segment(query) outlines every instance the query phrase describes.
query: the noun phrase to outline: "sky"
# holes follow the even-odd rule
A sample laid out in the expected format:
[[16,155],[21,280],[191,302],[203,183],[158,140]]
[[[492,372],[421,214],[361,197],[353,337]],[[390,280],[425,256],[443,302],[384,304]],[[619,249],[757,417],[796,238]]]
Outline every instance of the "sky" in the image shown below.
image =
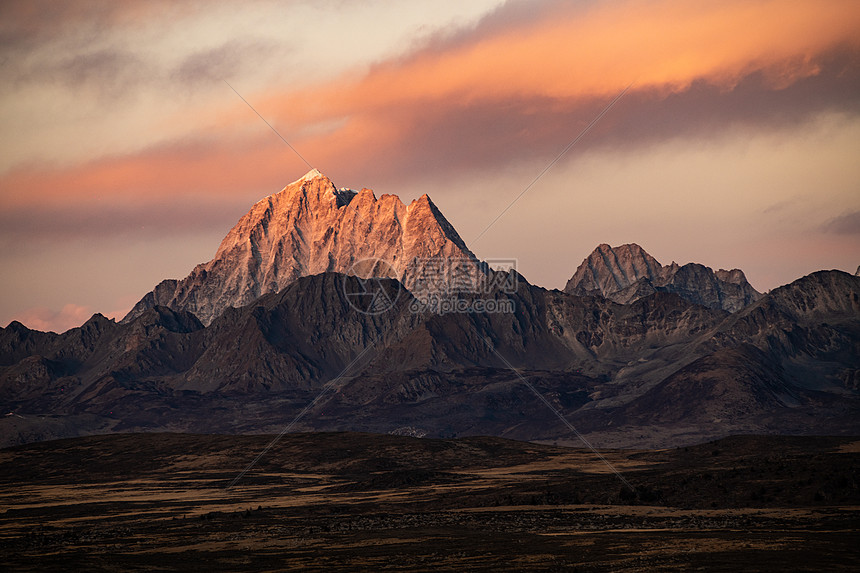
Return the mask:
[[519,271],[533,284],[559,289],[597,244],[638,243],[663,264],[698,262],[714,268],[742,268],[754,287],[764,292],[822,268],[855,272],[860,259],[860,3],[852,0],[666,0],[562,1],[436,0],[192,1],[0,0],[0,326],[17,319],[33,329],[61,331],[81,324],[96,312],[118,319],[163,278],[183,278],[198,263],[211,259],[224,235],[254,202],[302,176],[309,168],[239,97],[237,92],[313,165],[340,186],[396,194],[407,202],[427,192],[479,258],[516,258]]

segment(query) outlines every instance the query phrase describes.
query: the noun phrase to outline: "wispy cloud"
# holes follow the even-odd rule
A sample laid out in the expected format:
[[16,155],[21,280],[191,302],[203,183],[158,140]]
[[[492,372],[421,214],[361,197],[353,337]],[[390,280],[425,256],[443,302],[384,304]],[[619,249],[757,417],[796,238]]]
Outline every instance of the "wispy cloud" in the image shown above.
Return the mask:
[[51,169],[45,166],[16,169],[0,179],[0,200],[5,209],[18,208],[49,202],[55,206],[84,202],[96,204],[110,198],[120,197],[155,200],[179,196],[206,198],[216,198],[239,193],[246,189],[255,194],[264,189],[271,189],[273,172],[283,177],[283,166],[290,152],[282,143],[271,141],[268,132],[249,138],[222,141],[203,138],[155,146],[135,154],[109,156],[79,165]]
[[169,76],[170,81],[193,88],[218,86],[220,89],[223,80],[232,78],[252,63],[276,56],[281,56],[282,49],[280,45],[272,41],[266,41],[259,39],[251,41],[241,41],[233,39],[217,46],[192,53],[182,59]]
[[352,86],[344,86],[342,81],[295,96],[284,116],[303,118],[336,110],[359,113],[415,102],[438,102],[452,98],[466,103],[542,96],[559,99],[612,95],[634,80],[640,88],[656,88],[668,92],[685,90],[698,80],[730,90],[739,80],[755,72],[762,73],[772,88],[780,88],[819,72],[816,56],[841,44],[859,45],[855,35],[860,21],[860,6],[844,3],[827,3],[740,1],[690,3],[677,0],[651,2],[632,1],[596,4],[589,10],[563,4],[535,19],[515,27],[478,26],[466,37],[461,36],[449,44],[439,42],[406,58],[380,64]]
[[398,178],[462,169],[480,170],[535,156],[550,156],[613,95],[635,80],[633,91],[588,141],[629,147],[673,137],[713,136],[727,129],[794,126],[823,111],[840,110],[855,113],[860,109],[860,50],[860,5],[754,2],[691,3],[666,0],[657,2],[621,2],[580,6],[550,3],[522,22],[504,17],[507,9],[519,15],[522,5],[511,3],[471,31],[434,42],[408,57],[381,63],[360,78],[347,77],[303,90],[249,95],[282,124],[300,133],[300,126],[339,119],[340,129],[299,143],[312,156],[343,169],[347,164],[359,178],[390,179],[389,169],[401,169]]
[[823,232],[848,235],[860,235],[860,211],[855,211],[835,217],[829,220],[822,225]]

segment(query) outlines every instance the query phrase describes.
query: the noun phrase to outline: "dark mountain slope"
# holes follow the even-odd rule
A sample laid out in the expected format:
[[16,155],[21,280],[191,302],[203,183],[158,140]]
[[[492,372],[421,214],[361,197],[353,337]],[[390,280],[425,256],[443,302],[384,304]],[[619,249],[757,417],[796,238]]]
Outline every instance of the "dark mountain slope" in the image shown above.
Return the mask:
[[[735,315],[694,304],[673,293],[657,292],[624,306],[599,296],[579,296],[535,287],[520,279],[513,288],[496,287],[483,294],[456,295],[466,306],[490,299],[505,312],[429,312],[394,279],[371,282],[331,272],[304,278],[243,308],[229,309],[205,328],[191,315],[156,306],[126,325],[96,316],[84,326],[61,335],[29,331],[16,324],[0,331],[4,351],[0,373],[0,407],[15,414],[0,420],[5,443],[113,429],[160,429],[231,432],[277,431],[316,396],[323,384],[342,375],[326,399],[317,403],[296,429],[360,429],[385,432],[401,429],[429,435],[493,434],[524,439],[557,439],[568,431],[522,383],[523,376],[582,431],[612,444],[667,444],[694,441],[729,432],[857,432],[860,319],[857,303],[860,278],[837,272],[816,273],[771,293]],[[393,304],[374,313],[355,303],[368,297],[369,284]]]
[[[199,392],[239,392],[248,393],[295,388],[312,388],[336,376],[368,347],[385,348],[413,329],[418,317],[407,311],[413,297],[394,279],[381,279],[378,284],[395,303],[389,310],[375,314],[364,313],[353,306],[348,294],[360,291],[362,287],[359,278],[333,273],[301,278],[278,293],[265,296],[245,308],[228,310],[207,329],[204,342],[205,350],[196,362],[177,383],[177,388]],[[365,362],[360,360],[357,366],[364,366]]]

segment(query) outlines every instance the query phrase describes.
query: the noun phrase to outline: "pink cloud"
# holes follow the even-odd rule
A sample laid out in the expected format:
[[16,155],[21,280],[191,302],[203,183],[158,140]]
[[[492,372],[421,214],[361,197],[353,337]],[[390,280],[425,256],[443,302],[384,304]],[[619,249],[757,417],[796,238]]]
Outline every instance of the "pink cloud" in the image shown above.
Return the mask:
[[69,329],[80,326],[90,318],[96,311],[91,307],[68,303],[59,310],[52,309],[45,307],[34,307],[23,311],[14,316],[12,320],[17,320],[29,328],[42,331],[51,331],[61,333]]

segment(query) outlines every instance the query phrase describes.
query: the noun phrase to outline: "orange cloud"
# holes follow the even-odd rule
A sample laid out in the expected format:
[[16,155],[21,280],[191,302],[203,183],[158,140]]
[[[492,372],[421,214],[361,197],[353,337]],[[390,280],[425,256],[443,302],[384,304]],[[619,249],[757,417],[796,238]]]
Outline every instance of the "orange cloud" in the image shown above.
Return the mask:
[[[463,160],[481,169],[486,150],[497,150],[495,160],[499,165],[524,154],[551,154],[565,145],[611,98],[632,82],[636,84],[624,103],[636,102],[639,114],[628,112],[627,124],[633,132],[664,133],[672,128],[685,129],[665,106],[680,106],[689,124],[721,128],[737,122],[793,121],[856,96],[845,96],[845,86],[856,85],[860,44],[860,3],[747,0],[692,2],[685,0],[629,0],[583,8],[566,3],[526,22],[511,20],[503,26],[481,26],[446,43],[442,40],[405,58],[382,63],[363,76],[348,76],[304,90],[246,94],[266,115],[285,128],[288,137],[313,162],[380,181],[393,169],[416,174]],[[313,135],[311,127],[333,123],[331,130]],[[507,141],[507,148],[499,149],[496,134]],[[662,123],[649,122],[648,115],[661,118]],[[777,92],[797,88],[787,96]],[[803,109],[792,114],[792,104]],[[614,119],[606,118],[599,129]]]
[[841,44],[860,45],[860,3],[838,2],[724,0],[707,2],[630,0],[599,5],[585,12],[576,7],[564,6],[535,22],[483,35],[480,26],[470,41],[432,47],[404,60],[382,64],[361,79],[345,79],[267,103],[268,109],[280,105],[283,117],[295,123],[316,121],[324,117],[369,114],[408,104],[484,100],[502,100],[513,97],[586,98],[615,94],[634,80],[638,88],[681,91],[700,79],[729,90],[741,77],[760,70],[772,77],[774,87],[784,87],[818,72],[813,57]]
[[62,168],[21,168],[0,178],[0,199],[5,210],[48,203],[54,206],[84,202],[107,203],[120,198],[127,202],[138,202],[187,195],[215,198],[247,190],[268,189],[270,193],[278,183],[285,184],[284,175],[294,169],[283,169],[285,165],[294,168],[299,162],[286,147],[269,133],[263,132],[259,138],[237,141],[204,141],[153,148],[134,155],[105,157],[85,164]]
[[[480,26],[447,42],[441,40],[405,58],[379,64],[367,74],[349,76],[309,89],[243,94],[311,163],[345,185],[374,185],[451,168],[480,169],[505,164],[524,155],[552,156],[602,108],[607,99],[635,79],[635,87],[619,108],[601,122],[599,130],[620,121],[619,134],[632,140],[643,133],[671,136],[671,129],[684,130],[683,121],[710,129],[731,123],[795,117],[846,101],[845,88],[857,83],[860,46],[860,3],[737,0],[698,2],[682,0],[630,0],[580,8],[564,3],[528,21],[511,20],[500,26]],[[56,204],[123,197],[131,201],[195,194],[216,198],[242,190],[270,193],[307,169],[238,98],[221,107],[206,107],[177,119],[188,125],[210,125],[203,139],[150,149],[135,155],[104,158],[65,169],[19,169],[0,178],[0,200],[7,211],[48,200]],[[847,47],[849,61],[824,62],[836,50]],[[796,105],[805,106],[802,113],[792,113]],[[846,76],[839,66],[851,68]]]

